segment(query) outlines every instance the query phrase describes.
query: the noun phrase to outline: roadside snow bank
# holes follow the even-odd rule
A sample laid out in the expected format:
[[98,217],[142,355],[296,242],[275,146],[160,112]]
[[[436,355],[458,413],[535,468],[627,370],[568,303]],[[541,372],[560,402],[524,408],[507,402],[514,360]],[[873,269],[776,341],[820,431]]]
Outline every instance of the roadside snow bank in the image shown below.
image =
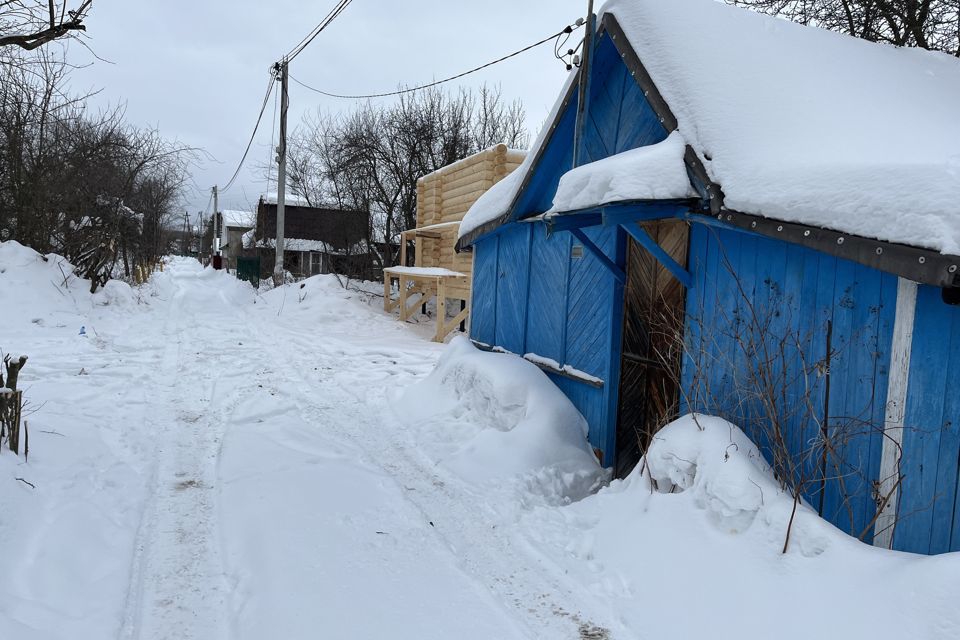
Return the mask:
[[[645,459],[630,476],[567,508],[536,510],[525,519],[523,529],[544,558],[603,598],[623,616],[623,623],[640,637],[721,638],[808,638],[812,636],[883,639],[906,638],[943,639],[960,637],[960,614],[955,605],[960,595],[960,553],[929,557],[876,549],[842,533],[802,503],[797,507],[787,553],[782,552],[793,505],[791,497],[780,488],[753,443],[737,427],[718,418],[685,416],[664,428],[652,444]],[[811,624],[798,624],[797,612],[810,612]]]
[[28,327],[31,322],[43,326],[49,323],[47,315],[51,312],[65,313],[90,310],[89,281],[80,279],[73,275],[73,266],[63,257],[53,254],[45,256],[13,240],[0,243],[0,307],[3,311],[4,328],[9,331]]
[[434,371],[425,379],[407,390],[400,401],[399,411],[422,429],[421,438],[429,456],[470,482],[480,483],[522,476],[539,476],[537,484],[545,496],[562,502],[581,498],[590,492],[604,475],[587,441],[587,422],[570,401],[535,365],[517,356],[478,350],[466,338],[459,336],[451,341]]

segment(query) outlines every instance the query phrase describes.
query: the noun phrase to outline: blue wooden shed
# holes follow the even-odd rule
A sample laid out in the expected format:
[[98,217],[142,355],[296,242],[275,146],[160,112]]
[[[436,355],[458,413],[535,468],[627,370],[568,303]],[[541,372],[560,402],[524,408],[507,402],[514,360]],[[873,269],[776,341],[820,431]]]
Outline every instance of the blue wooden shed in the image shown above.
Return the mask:
[[[960,236],[960,209],[942,207],[937,180],[955,194],[960,187],[960,167],[942,159],[942,149],[960,143],[960,125],[945,117],[934,125],[953,143],[927,142],[923,131],[882,157],[860,146],[857,121],[838,124],[821,115],[870,103],[894,81],[905,87],[933,63],[937,78],[914,89],[932,102],[955,99],[960,82],[960,61],[948,58],[900,50],[759,16],[706,0],[612,0],[587,27],[594,33],[579,71],[572,73],[526,163],[478,202],[465,219],[458,248],[475,254],[470,336],[477,345],[518,353],[539,364],[588,419],[590,441],[602,463],[621,477],[629,473],[660,426],[686,411],[719,415],[739,425],[757,442],[783,481],[833,524],[868,543],[924,554],[960,550],[960,399],[951,382],[960,380],[960,258],[950,242]],[[854,74],[875,68],[890,75],[839,98],[829,77],[822,78],[824,55],[834,62],[830,74]],[[794,78],[765,79],[765,56],[791,60],[810,50]],[[661,190],[664,158],[673,158],[686,180],[684,190]],[[775,129],[755,103],[769,110],[786,108],[787,132]],[[843,137],[817,160],[810,130],[823,139]],[[789,120],[798,99],[814,125],[803,127]],[[913,172],[917,153],[926,154],[928,173]],[[956,107],[930,104],[934,120]],[[729,37],[742,43],[723,49]],[[904,196],[917,206],[903,210]]]

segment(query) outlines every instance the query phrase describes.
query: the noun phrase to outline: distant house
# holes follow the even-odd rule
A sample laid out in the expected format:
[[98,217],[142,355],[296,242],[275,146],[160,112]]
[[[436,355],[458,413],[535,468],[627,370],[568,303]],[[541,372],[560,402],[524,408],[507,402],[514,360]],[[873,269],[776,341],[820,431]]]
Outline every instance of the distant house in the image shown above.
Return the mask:
[[[367,243],[369,232],[369,213],[309,206],[295,199],[296,204],[286,204],[284,210],[284,268],[298,278],[325,273],[340,273],[356,277],[369,277],[372,269],[372,259]],[[261,260],[261,274],[265,276],[272,273],[275,260],[277,207],[275,198],[262,196],[257,206],[256,225],[253,233],[247,232],[247,245],[259,253]]]
[[960,377],[960,128],[960,61],[944,54],[881,45],[757,14],[710,0],[610,0],[601,11],[587,63],[571,75],[526,162],[479,198],[461,222],[458,249],[474,252],[470,337],[479,345],[523,355],[543,367],[589,421],[589,438],[604,464],[621,477],[628,474],[663,424],[687,411],[719,415],[745,428],[782,479],[827,520],[869,544],[919,553],[960,552],[960,398],[951,384]]
[[224,262],[224,267],[228,269],[236,269],[236,260],[243,252],[243,236],[255,227],[255,215],[251,211],[228,210],[221,211],[223,223],[220,246]]

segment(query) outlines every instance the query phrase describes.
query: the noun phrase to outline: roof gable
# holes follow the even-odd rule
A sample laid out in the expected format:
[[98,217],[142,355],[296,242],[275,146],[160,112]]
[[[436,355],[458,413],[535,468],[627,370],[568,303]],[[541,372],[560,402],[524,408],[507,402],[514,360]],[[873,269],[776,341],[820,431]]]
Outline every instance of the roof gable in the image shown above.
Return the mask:
[[[512,174],[496,185],[480,198],[465,218],[461,226],[461,246],[507,222],[542,213],[550,209],[561,177],[573,167],[573,145],[576,122],[579,71],[568,78],[565,90],[523,164]],[[594,44],[594,57],[591,64],[590,93],[582,141],[582,164],[597,161],[628,150],[657,143],[666,139],[669,130],[655,110],[635,74],[627,65],[610,32],[602,27]]]

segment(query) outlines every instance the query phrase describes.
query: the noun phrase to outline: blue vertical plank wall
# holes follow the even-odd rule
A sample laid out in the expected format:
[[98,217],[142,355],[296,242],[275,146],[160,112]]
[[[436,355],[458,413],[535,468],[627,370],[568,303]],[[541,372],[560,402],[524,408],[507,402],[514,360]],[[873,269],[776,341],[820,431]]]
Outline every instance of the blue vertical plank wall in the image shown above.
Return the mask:
[[495,341],[496,320],[495,316],[496,302],[496,275],[499,237],[494,235],[477,242],[474,247],[473,283],[483,283],[483,287],[474,285],[472,291],[470,317],[470,335],[472,339],[484,344],[493,345]]
[[[742,427],[771,462],[776,449],[790,451],[790,461],[780,471],[803,483],[805,499],[836,526],[868,542],[872,540],[872,522],[877,510],[872,486],[879,474],[889,360],[898,284],[894,276],[787,243],[734,230],[694,225],[691,235],[690,264],[696,284],[688,293],[687,350],[682,372],[684,404],[690,410],[719,415]],[[775,388],[779,424],[774,424],[762,399],[768,386]],[[824,458],[818,443],[819,431],[824,424],[838,450]],[[828,323],[832,330],[829,351],[826,340]]]
[[[741,426],[770,460],[775,450],[785,448],[791,454],[781,470],[802,482],[805,501],[841,529],[870,543],[877,506],[874,489],[879,473],[897,289],[897,277],[806,248],[737,230],[694,223],[691,228],[688,267],[696,282],[687,295],[681,409],[719,415]],[[511,222],[475,242],[470,335],[474,340],[520,354],[535,353],[603,379],[601,388],[552,373],[547,373],[589,421],[591,442],[611,465],[615,442],[623,287],[589,251],[574,251],[578,242],[566,231],[549,234],[543,223],[519,221],[550,209],[561,176],[572,167],[577,90],[574,86],[512,208]],[[936,288],[919,287],[903,439],[902,481],[894,548],[928,554],[960,549],[960,468],[960,396],[949,382],[960,379],[960,308],[944,305]],[[597,40],[591,71],[590,102],[582,135],[582,162],[590,162],[666,139],[667,133],[606,34]],[[615,264],[623,265],[624,237],[615,229],[596,227],[584,230]],[[775,422],[751,383],[751,373],[763,368],[778,390],[778,416]],[[836,446],[826,454],[822,445],[824,432]]]
[[[579,243],[566,231],[549,234],[542,223],[512,222],[475,243],[471,339],[519,354],[533,353],[573,367],[605,381],[600,388],[559,375],[547,373],[588,419],[591,444],[600,451],[607,466],[613,462],[623,289],[605,266],[583,247],[575,256],[572,249]],[[590,101],[582,138],[584,163],[664,140],[668,134],[606,33],[596,44],[591,70]],[[511,216],[516,220],[550,209],[561,176],[573,166],[572,142],[576,120],[577,92],[575,87],[553,127],[531,176],[514,204]],[[584,230],[590,238],[615,263],[623,265],[625,239],[616,228],[596,227]]]
[[495,309],[495,337],[494,344],[514,353],[524,353],[524,335],[526,331],[527,296],[531,232],[531,224],[516,225],[508,232],[500,234],[499,239],[496,274],[497,282],[496,290],[497,302]]
[[954,384],[960,377],[960,307],[943,304],[939,289],[921,285],[918,291],[902,444],[903,455],[900,471],[902,478],[897,523],[894,534],[894,548],[922,553],[938,553],[960,550],[960,510],[958,506],[958,459],[960,455],[960,397]]
[[570,263],[567,258],[571,253],[572,235],[568,233],[547,235],[546,226],[541,224],[530,225],[532,238],[530,262],[532,266],[530,272],[527,304],[526,350],[560,362],[564,361],[564,350],[567,318],[566,308],[562,301],[566,298],[564,291],[567,285]]
[[[533,353],[573,367],[605,381],[599,388],[583,381],[548,372],[549,376],[586,418],[590,427],[589,440],[607,462],[611,462],[615,429],[616,376],[619,344],[618,330],[622,296],[615,278],[588,250],[572,251],[576,242],[567,231],[548,235],[543,223],[516,223],[504,227],[475,245],[471,334],[473,340],[519,354]],[[588,231],[590,238],[615,259],[618,250],[616,230],[596,227]]]

